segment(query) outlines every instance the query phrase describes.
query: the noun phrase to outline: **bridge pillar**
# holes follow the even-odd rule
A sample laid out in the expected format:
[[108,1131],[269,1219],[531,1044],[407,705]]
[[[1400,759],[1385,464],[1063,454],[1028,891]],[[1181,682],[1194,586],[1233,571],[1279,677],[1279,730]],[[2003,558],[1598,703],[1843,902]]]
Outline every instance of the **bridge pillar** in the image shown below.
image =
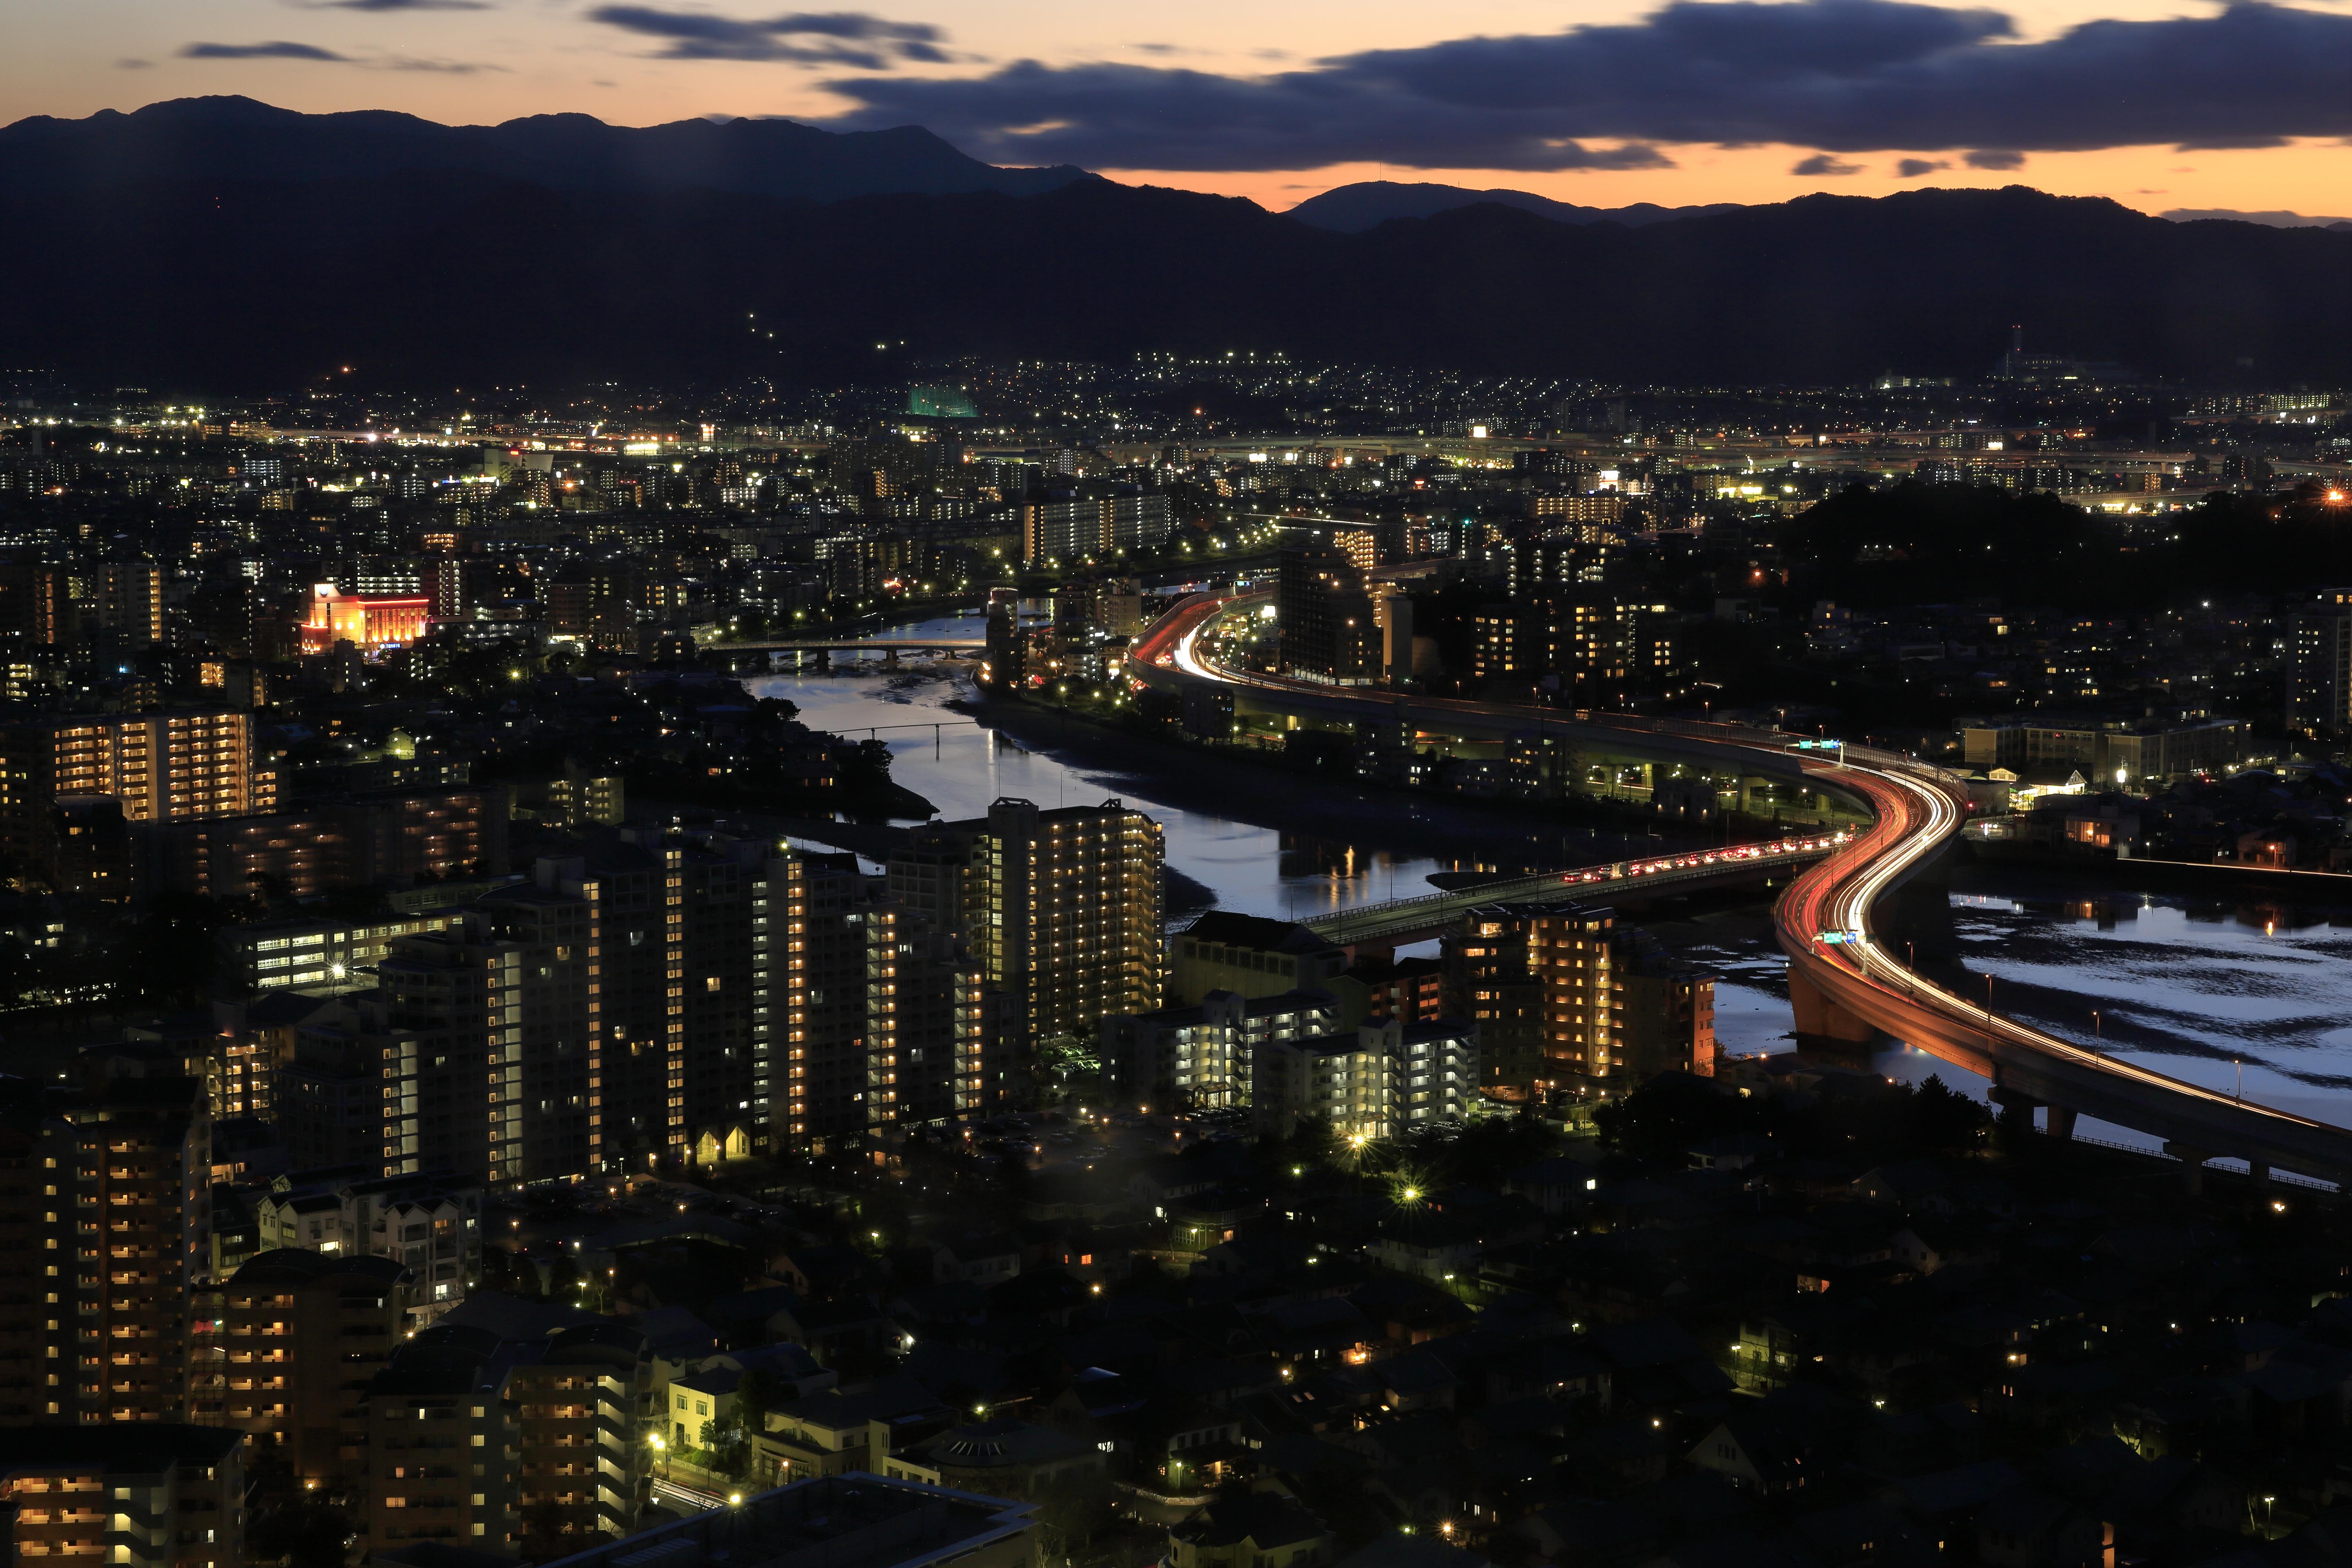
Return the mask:
[[2250,1159],[2248,1163],[2248,1172],[2251,1182],[2258,1187],[2267,1185],[2271,1179],[2271,1167],[2266,1162]]
[[2186,1191],[2193,1197],[2201,1194],[2203,1167],[2213,1156],[2210,1152],[2168,1140],[2163,1145],[2164,1152],[2183,1162]]
[[893,647],[886,651],[886,668],[896,668],[900,662],[900,650]]
[[2078,1113],[2072,1109],[2053,1104],[2047,1107],[2046,1131],[2048,1136],[2060,1141],[2072,1141]]
[[1988,1100],[2000,1110],[2004,1132],[2030,1133],[2033,1131],[2034,1112],[2048,1102],[2016,1089],[2002,1085],[1996,1081],[1988,1092]]
[[1867,1047],[1876,1033],[1871,1025],[1856,1017],[1825,996],[1792,964],[1788,978],[1797,1035],[1802,1043],[1836,1047]]

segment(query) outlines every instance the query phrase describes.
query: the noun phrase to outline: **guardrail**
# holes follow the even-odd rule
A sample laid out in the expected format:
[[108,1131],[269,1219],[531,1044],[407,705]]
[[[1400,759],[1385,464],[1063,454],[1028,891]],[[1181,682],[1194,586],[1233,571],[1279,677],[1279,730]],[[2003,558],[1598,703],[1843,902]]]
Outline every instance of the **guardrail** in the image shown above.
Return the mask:
[[[2177,1156],[2159,1149],[2074,1133],[2066,1141],[2092,1145],[2176,1164],[2184,1163]],[[2295,1172],[2273,1168],[2267,1173],[2270,1181],[2331,1194],[2342,1191],[2336,1184]],[[2218,1161],[2207,1161],[2206,1169],[2216,1168]],[[2229,1167],[2221,1166],[2226,1173]]]
[[1847,836],[1832,835],[1816,838],[1692,852],[1642,861],[1622,861],[1566,872],[1548,872],[1350,908],[1298,921],[1330,941],[1345,941],[1384,927],[1410,924],[1419,914],[1469,909],[1495,901],[1561,901],[1620,890],[1630,885],[1641,888],[1801,863],[1834,852]]
[[711,1511],[730,1506],[728,1497],[705,1491],[665,1478],[655,1477],[650,1489],[655,1496],[698,1511]]
[[[1790,957],[1792,992],[1802,981],[1825,1028],[1843,1039],[1878,1027],[2051,1104],[2265,1166],[2279,1180],[2294,1165],[2297,1185],[2352,1188],[2352,1130],[2240,1101],[2074,1046],[1966,1002],[1889,959],[1875,960],[1868,941],[1871,904],[1919,866],[1968,817],[1969,804],[1962,775],[1919,759],[1865,744],[1853,745],[1727,723],[1467,703],[1389,693],[1389,700],[1438,714],[1475,712],[1482,721],[1517,722],[1542,729],[1560,721],[1592,728],[1676,737],[1696,744],[1795,758],[1816,752],[1823,766],[1801,771],[1863,801],[1878,824],[1849,842],[1866,847],[1825,878],[1817,871],[1799,879],[1775,910],[1781,945]],[[1370,932],[1398,939],[1438,912],[1528,893],[1507,882],[1331,913],[1307,922],[1328,940],[1363,942]],[[1570,899],[1620,890],[1625,879],[1588,872],[1586,880],[1539,884],[1534,890]],[[1237,676],[1203,659],[1198,675],[1261,688],[1299,685],[1278,678]],[[1705,864],[1660,871],[1662,882],[1715,875],[1718,867]]]

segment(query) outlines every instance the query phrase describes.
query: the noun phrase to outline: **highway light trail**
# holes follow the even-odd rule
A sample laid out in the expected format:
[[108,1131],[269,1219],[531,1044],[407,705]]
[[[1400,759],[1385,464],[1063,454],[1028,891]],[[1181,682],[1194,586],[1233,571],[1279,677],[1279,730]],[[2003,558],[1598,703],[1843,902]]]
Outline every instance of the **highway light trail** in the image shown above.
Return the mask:
[[[1966,814],[1948,789],[1893,765],[1862,766],[1850,760],[1843,763],[1822,765],[1820,771],[1869,799],[1878,820],[1846,849],[1801,876],[1782,898],[1777,913],[1780,940],[1793,964],[1802,964],[1840,990],[1824,967],[1877,992],[1884,1013],[1866,1020],[1937,1056],[1981,1073],[1985,1063],[1945,1046],[1933,1030],[1890,1027],[1906,1014],[1933,1015],[1992,1047],[1996,1041],[2191,1100],[2321,1129],[2331,1125],[2252,1103],[2086,1049],[1990,1012],[1986,1006],[1938,985],[1893,958],[1876,942],[1869,915],[1874,902],[1963,826]],[[1851,933],[1861,940],[1826,942],[1824,934]]]
[[[1651,731],[1709,748],[1731,761],[1740,752],[1800,759],[1806,777],[1866,803],[1874,821],[1861,832],[1837,836],[1836,852],[1799,875],[1776,905],[1777,935],[1790,962],[1791,987],[1803,983],[1857,1022],[1998,1081],[2005,1066],[2043,1082],[2032,1098],[2066,1092],[2048,1086],[2071,1082],[2108,1120],[2137,1114],[2190,1139],[2209,1139],[2224,1153],[2242,1145],[2305,1151],[2296,1159],[2336,1174],[2352,1171],[2347,1130],[2196,1085],[2084,1048],[2008,1018],[1914,972],[1883,949],[1871,924],[1873,906],[1959,831],[1967,808],[1951,778],[1930,766],[1871,748],[1848,746],[1832,761],[1795,738],[1715,724],[1562,713],[1555,710],[1415,696],[1287,679],[1226,666],[1203,643],[1225,617],[1256,610],[1273,597],[1262,593],[1197,596],[1175,606],[1136,643],[1131,660],[1139,670],[1379,710],[1408,701],[1413,710],[1462,715],[1487,724],[1518,719],[1536,729],[1572,724]],[[1640,864],[1643,871],[1664,869],[1676,857]]]

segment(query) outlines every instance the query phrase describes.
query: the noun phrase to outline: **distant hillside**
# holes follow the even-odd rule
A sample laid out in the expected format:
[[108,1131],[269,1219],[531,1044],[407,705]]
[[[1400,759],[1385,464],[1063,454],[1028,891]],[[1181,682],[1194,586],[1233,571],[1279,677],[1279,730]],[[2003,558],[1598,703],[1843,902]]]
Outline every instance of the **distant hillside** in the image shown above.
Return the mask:
[[279,109],[241,97],[209,97],[157,102],[126,115],[107,110],[76,121],[35,116],[0,129],[0,191],[83,191],[121,183],[195,180],[304,182],[430,173],[482,174],[566,190],[652,194],[701,189],[825,201],[871,194],[1040,193],[1092,176],[1076,167],[1007,169],[973,160],[920,127],[839,134],[782,120],[685,121],[642,129],[613,126],[583,114],[539,115],[490,126],[449,127],[403,113],[371,110],[314,115]]
[[1440,184],[1373,181],[1338,186],[1288,208],[1287,216],[1318,227],[1343,233],[1359,233],[1395,218],[1426,218],[1446,211],[1485,203],[1517,208],[1558,222],[1580,225],[1612,221],[1632,226],[1737,209],[1736,203],[1673,207],[1643,203],[1617,208],[1589,207],[1558,201],[1529,193],[1506,189],[1476,190]]
[[[2352,234],[2221,221],[2171,223],[2101,200],[2010,190],[1919,190],[1879,199],[1822,195],[1644,224],[1565,224],[1487,203],[1339,234],[1234,199],[1080,178],[1040,193],[873,194],[824,203],[704,188],[625,190],[445,166],[305,180],[282,161],[264,178],[249,163],[119,181],[31,156],[17,126],[0,201],[0,363],[52,365],[91,381],[210,392],[284,389],[336,364],[419,385],[618,379],[677,384],[755,374],[807,381],[907,374],[910,359],[941,354],[1120,360],[1144,350],[1283,349],[1304,357],[1663,384],[1853,384],[1885,370],[1970,376],[1990,368],[2021,322],[2032,346],[2199,383],[2341,384],[2352,372]],[[791,146],[871,146],[797,128],[753,128]]]

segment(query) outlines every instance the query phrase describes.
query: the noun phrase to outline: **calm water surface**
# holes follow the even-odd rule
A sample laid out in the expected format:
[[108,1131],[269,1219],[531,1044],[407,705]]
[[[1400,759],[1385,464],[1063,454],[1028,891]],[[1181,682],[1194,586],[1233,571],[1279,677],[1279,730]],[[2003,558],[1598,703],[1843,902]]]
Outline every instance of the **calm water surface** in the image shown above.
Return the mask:
[[1993,977],[1994,1005],[2054,1034],[2175,1078],[2324,1121],[2352,1125],[2352,906],[2118,892],[2085,895],[2054,880],[1973,870],[1959,877],[1952,915],[1967,967]]
[[[832,672],[812,668],[747,680],[755,694],[792,700],[811,727],[853,735],[871,728],[893,751],[892,778],[928,798],[947,819],[980,816],[1000,796],[1024,797],[1044,807],[1093,804],[1116,796],[1162,824],[1170,865],[1214,891],[1218,908],[1264,916],[1301,918],[1364,902],[1427,892],[1426,875],[1454,864],[1424,855],[1392,855],[1381,846],[1362,843],[1360,830],[1329,840],[1259,826],[1228,816],[1171,804],[1154,791],[1150,779],[1058,759],[1050,749],[1029,750],[945,706],[950,700],[972,696],[969,664],[908,664],[886,673],[878,655],[836,659]],[[976,615],[893,628],[884,636],[981,636],[983,620]]]
[[[2336,908],[2132,893],[2092,895],[2034,873],[1978,867],[1956,871],[1952,915],[1961,957],[1970,973],[1993,975],[1995,1006],[2048,1031],[2183,1079],[2323,1120],[2352,1124],[2352,905]],[[1385,844],[1377,821],[1354,820],[1328,838],[1285,832],[1169,799],[1165,782],[1013,742],[945,705],[970,693],[969,665],[908,664],[887,672],[877,657],[750,680],[756,693],[792,700],[812,727],[851,734],[872,728],[894,752],[893,775],[951,818],[981,816],[998,796],[1023,796],[1046,807],[1121,798],[1162,823],[1171,865],[1213,891],[1218,908],[1291,919],[1430,890],[1425,877],[1458,862],[1391,847],[1427,837],[1401,833]],[[1760,921],[1726,921],[1686,931],[1676,949],[1717,973],[1717,1038],[1727,1052],[1789,1048],[1790,1022],[1783,961]],[[1981,1095],[1982,1081],[1906,1047],[1881,1054],[1882,1070],[1915,1081],[1934,1073]],[[978,615],[895,628],[885,636],[981,635]],[[2142,1136],[2086,1122],[2084,1132],[2144,1144]]]

